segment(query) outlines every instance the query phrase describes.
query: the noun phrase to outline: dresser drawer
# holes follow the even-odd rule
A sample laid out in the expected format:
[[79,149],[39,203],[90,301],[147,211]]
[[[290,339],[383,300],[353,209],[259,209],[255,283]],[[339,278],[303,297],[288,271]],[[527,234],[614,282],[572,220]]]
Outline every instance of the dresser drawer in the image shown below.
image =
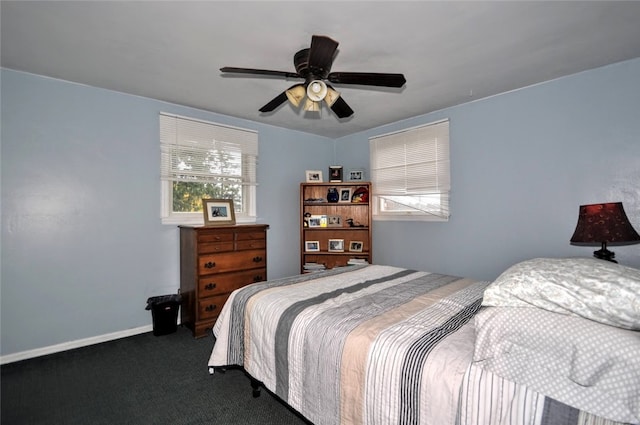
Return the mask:
[[200,255],[198,259],[198,271],[199,275],[203,275],[249,269],[266,267],[266,250],[262,249],[260,250],[250,250],[234,252],[228,252],[217,254]]
[[230,295],[229,293],[225,294],[209,297],[198,300],[197,304],[198,312],[198,316],[199,320],[204,320],[213,318],[217,317],[220,313],[224,304],[227,300]]
[[241,240],[237,241],[236,246],[236,250],[262,249],[266,248],[266,240],[264,239],[258,240],[260,239],[256,240]]
[[200,243],[198,247],[199,253],[204,254],[208,253],[225,252],[234,250],[234,244],[233,240],[228,242],[201,243]]
[[236,240],[240,241],[241,240],[245,241],[246,240],[265,240],[266,238],[266,233],[263,231],[258,231],[254,232],[238,232],[236,235]]
[[212,230],[202,231],[198,234],[197,239],[198,244],[209,243],[232,242],[234,239],[234,232],[229,230],[225,231],[219,231],[215,229],[210,229]]
[[262,249],[266,248],[266,232],[238,232],[236,235],[236,250]]
[[214,233],[212,232],[206,232],[198,235],[198,249],[199,253],[212,253],[229,251],[233,251],[235,247],[234,244],[234,232],[218,232]]
[[198,297],[202,298],[231,292],[236,289],[247,285],[253,283],[266,280],[266,268],[238,272],[210,275],[199,279]]

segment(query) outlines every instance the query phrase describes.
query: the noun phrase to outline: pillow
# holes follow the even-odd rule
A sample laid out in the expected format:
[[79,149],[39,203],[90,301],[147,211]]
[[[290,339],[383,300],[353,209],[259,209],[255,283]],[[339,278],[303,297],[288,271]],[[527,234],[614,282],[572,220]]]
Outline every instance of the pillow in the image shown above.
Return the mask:
[[513,265],[488,286],[484,293],[483,305],[488,306],[521,307],[536,307],[558,313],[578,316],[606,324],[626,329],[640,330],[640,270],[602,260],[587,258],[539,258],[526,261]]

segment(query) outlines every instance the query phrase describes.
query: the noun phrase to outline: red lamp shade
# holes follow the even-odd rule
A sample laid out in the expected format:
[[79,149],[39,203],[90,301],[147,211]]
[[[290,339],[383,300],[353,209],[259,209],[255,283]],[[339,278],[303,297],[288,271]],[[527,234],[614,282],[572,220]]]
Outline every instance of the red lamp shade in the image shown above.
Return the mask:
[[580,205],[578,221],[576,228],[570,242],[575,245],[601,245],[601,249],[593,253],[595,257],[615,262],[614,258],[615,254],[607,249],[607,244],[614,245],[626,245],[640,243],[640,236],[635,230],[629,221],[626,215],[621,202],[609,203],[584,205]]

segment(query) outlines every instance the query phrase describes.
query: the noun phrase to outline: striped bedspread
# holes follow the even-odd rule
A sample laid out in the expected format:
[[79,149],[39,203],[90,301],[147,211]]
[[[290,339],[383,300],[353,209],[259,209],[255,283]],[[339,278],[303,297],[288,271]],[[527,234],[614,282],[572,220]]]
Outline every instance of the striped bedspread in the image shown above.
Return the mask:
[[209,363],[210,367],[238,365],[315,424],[427,424],[442,425],[455,423],[461,386],[472,357],[474,336],[472,317],[480,306],[483,291],[487,284],[457,277],[376,265],[369,265],[329,270],[320,274],[304,275],[254,284],[234,292],[225,305],[214,327],[216,341]]
[[[619,422],[601,417],[565,404],[538,392],[524,385],[519,385],[507,379],[497,375],[472,363],[468,369],[463,381],[460,399],[460,408],[456,425],[630,425],[626,422]],[[637,425],[637,422],[630,422],[631,425]]]

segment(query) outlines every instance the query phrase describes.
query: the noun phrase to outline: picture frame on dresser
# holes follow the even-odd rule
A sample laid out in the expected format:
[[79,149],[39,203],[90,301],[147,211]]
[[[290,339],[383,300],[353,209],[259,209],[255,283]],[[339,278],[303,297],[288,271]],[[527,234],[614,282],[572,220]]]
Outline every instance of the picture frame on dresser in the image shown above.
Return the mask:
[[232,199],[213,199],[203,198],[202,200],[204,220],[204,226],[229,225],[235,225],[235,211],[234,204]]

